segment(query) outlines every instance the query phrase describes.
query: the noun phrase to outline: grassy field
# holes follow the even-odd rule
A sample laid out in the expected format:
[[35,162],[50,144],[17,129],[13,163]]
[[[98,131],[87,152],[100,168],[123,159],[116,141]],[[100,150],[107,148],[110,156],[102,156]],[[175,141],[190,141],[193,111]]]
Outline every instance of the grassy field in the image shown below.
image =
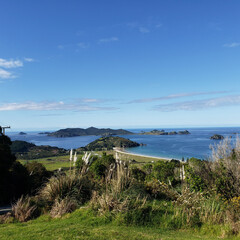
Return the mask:
[[[223,236],[214,235],[214,233],[206,235],[195,230],[181,230],[177,231],[158,228],[129,226],[120,226],[117,224],[110,221],[107,218],[94,216],[92,212],[90,212],[85,209],[78,209],[74,213],[65,215],[60,219],[51,219],[49,216],[45,215],[35,220],[30,221],[26,223],[16,223],[0,225],[0,240],[17,240],[54,239],[64,240],[67,239],[102,240],[107,239],[142,240],[191,240],[189,239],[198,240],[213,240],[225,237]],[[223,238],[232,240],[239,239],[239,237]]]
[[55,156],[57,157],[52,157],[36,159],[32,160],[18,160],[23,164],[24,164],[28,162],[32,162],[35,161],[41,163],[45,166],[47,170],[51,171],[56,170],[60,168],[67,169],[70,167],[69,156]]
[[[23,164],[24,164],[28,162],[35,161],[41,163],[45,166],[47,170],[51,171],[56,170],[60,168],[67,169],[69,169],[70,165],[69,158],[68,154],[64,156],[60,156],[44,158],[37,159],[31,160],[18,160]],[[165,160],[164,159],[160,159],[148,157],[140,156],[133,155],[129,153],[123,153],[125,154],[121,154],[121,160],[126,160],[126,161],[130,160],[134,160],[138,163],[144,163],[161,160]],[[112,151],[107,151],[107,154],[113,154],[116,152]],[[101,152],[94,152],[100,155],[103,153]],[[77,157],[81,157],[83,156],[79,156]]]

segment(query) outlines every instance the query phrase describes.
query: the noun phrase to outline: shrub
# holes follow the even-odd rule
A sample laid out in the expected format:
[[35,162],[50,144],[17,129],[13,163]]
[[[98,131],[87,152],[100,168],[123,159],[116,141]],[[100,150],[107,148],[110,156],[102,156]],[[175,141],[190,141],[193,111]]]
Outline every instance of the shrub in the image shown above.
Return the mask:
[[60,175],[51,177],[44,187],[40,190],[39,195],[40,199],[41,199],[46,202],[46,206],[50,206],[51,207],[56,201],[60,201],[68,197],[70,199],[74,201],[76,201],[76,203],[80,205],[85,203],[86,201],[90,200],[93,186],[86,176],[75,174],[71,174],[67,175]]
[[67,213],[70,213],[76,209],[78,205],[75,201],[68,197],[65,198],[61,200],[57,199],[56,199],[54,204],[50,212],[50,216],[54,218],[59,218],[63,215]]
[[0,215],[0,224],[6,224],[11,223],[15,220],[14,219],[11,213],[9,212],[3,215]]
[[152,179],[152,180],[146,183],[146,189],[147,193],[149,193],[151,197],[157,199],[161,199],[176,200],[176,199],[178,195],[176,191],[168,185],[165,183],[161,182],[156,179]]
[[94,210],[98,210],[100,213],[104,213],[110,211],[117,212],[122,211],[127,209],[129,198],[129,197],[123,194],[129,189],[132,184],[132,178],[130,177],[130,173],[128,167],[117,163],[109,169],[106,179],[106,187],[105,191],[101,194],[97,193],[94,194],[92,199],[91,202],[91,206]]
[[142,170],[137,167],[132,167],[131,170],[131,176],[137,180],[141,182],[145,181],[146,175],[146,173]]
[[34,214],[37,207],[33,203],[31,198],[27,196],[25,197],[22,196],[12,207],[12,213],[15,219],[16,219],[21,222],[24,222],[29,220],[35,217],[35,215]]
[[214,175],[216,191],[221,194],[224,198],[228,200],[234,197],[240,196],[240,142],[237,137],[234,149],[230,139],[226,138],[216,146],[212,148],[212,160],[213,162],[211,166]]
[[168,161],[159,161],[153,164],[153,166],[152,173],[153,177],[157,179],[162,182],[164,182],[168,184],[175,185],[178,183],[179,179],[179,175],[177,176],[175,176],[175,171],[174,171],[177,166],[175,162],[175,161],[170,162]]
[[90,169],[93,173],[95,178],[98,179],[105,178],[105,173],[106,175],[107,168],[102,162],[100,158],[96,160],[95,160],[90,167]]
[[179,194],[177,199],[173,202],[175,207],[175,218],[181,218],[181,224],[184,225],[193,227],[194,226],[199,226],[204,223],[217,224],[224,223],[225,219],[225,210],[223,202],[215,197],[209,198],[204,197],[204,194],[200,192],[195,192],[189,191],[191,190],[187,188],[182,191],[182,194]]
[[36,193],[39,188],[46,182],[51,175],[49,171],[47,171],[44,165],[40,163],[34,161],[34,162],[27,163],[25,166],[29,174],[29,178],[30,192],[32,193]]

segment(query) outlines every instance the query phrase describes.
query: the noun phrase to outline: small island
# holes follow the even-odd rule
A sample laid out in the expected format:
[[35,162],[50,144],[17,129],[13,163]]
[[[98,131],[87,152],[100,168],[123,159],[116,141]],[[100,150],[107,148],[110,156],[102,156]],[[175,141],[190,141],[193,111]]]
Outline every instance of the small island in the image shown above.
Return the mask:
[[41,132],[37,134],[44,135],[51,134],[51,132]]
[[27,133],[23,132],[19,132],[19,135],[27,135]]
[[211,135],[210,139],[215,140],[223,140],[224,138],[224,136],[217,134],[216,134],[212,136]]
[[176,134],[181,135],[187,135],[191,133],[187,130],[181,131],[176,132],[176,131],[167,132],[164,130],[157,130],[155,129],[149,132],[142,132],[139,134],[144,135],[178,135]]
[[91,136],[89,135],[99,136],[103,136],[122,135],[128,135],[133,134],[132,132],[122,129],[118,129],[116,130],[108,128],[98,129],[100,128],[91,127],[86,129],[80,128],[71,128],[61,129],[55,132],[53,132],[46,135],[60,138],[65,137],[85,136]]
[[111,137],[102,137],[90,143],[86,146],[83,148],[81,148],[81,150],[90,151],[94,151],[109,150],[113,150],[114,147],[123,148],[137,147],[141,145],[138,143],[125,138],[113,136],[109,136]]

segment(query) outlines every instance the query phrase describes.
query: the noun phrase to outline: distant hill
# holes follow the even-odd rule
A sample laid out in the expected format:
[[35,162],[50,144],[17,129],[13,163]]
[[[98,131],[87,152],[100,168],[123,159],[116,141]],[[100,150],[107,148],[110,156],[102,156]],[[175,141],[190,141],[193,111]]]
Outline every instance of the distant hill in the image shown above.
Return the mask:
[[111,150],[115,147],[125,147],[127,148],[140,146],[140,144],[138,143],[125,138],[113,136],[109,137],[103,137],[96,140],[90,143],[86,146],[85,145],[84,150],[89,151],[94,151],[107,150]]
[[84,136],[93,135],[100,136],[119,135],[123,135],[134,134],[131,132],[126,130],[120,129],[116,130],[108,128],[98,129],[100,128],[91,127],[86,129],[80,128],[71,128],[61,129],[59,130],[48,134],[48,136],[61,137],[65,137]]
[[17,140],[12,142],[11,149],[12,153],[14,153],[18,159],[33,159],[40,158],[49,157],[67,154],[69,152],[68,151],[62,148],[47,146],[36,146],[35,144],[26,142],[27,141],[21,141]]

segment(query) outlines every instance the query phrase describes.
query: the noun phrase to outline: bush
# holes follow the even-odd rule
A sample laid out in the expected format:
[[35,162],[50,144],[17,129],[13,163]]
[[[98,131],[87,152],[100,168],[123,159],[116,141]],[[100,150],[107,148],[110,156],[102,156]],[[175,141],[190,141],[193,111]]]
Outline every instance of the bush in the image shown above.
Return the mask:
[[67,213],[71,213],[72,212],[76,209],[78,205],[77,202],[68,197],[65,198],[61,200],[57,199],[56,199],[54,204],[50,212],[50,216],[54,218],[59,218],[63,215]]
[[131,170],[131,176],[138,181],[143,182],[144,182],[146,177],[146,173],[142,170],[137,167],[132,167]]
[[33,203],[31,198],[27,196],[25,197],[22,196],[12,207],[12,213],[15,219],[16,219],[21,222],[25,222],[35,217],[36,216],[35,213],[37,207]]
[[60,175],[52,177],[49,180],[45,185],[40,191],[39,194],[39,198],[46,202],[46,206],[52,207],[51,206],[57,201],[61,202],[60,201],[65,199],[68,198],[74,201],[79,205],[81,205],[90,200],[93,186],[86,176],[74,174],[71,174],[67,175]]
[[29,176],[29,182],[30,192],[32,193],[36,193],[39,188],[46,182],[51,175],[52,174],[48,171],[46,169],[44,165],[40,163],[33,161],[35,162],[27,163],[25,166],[28,172]]
[[152,198],[159,199],[177,200],[176,199],[178,195],[178,194],[175,190],[165,183],[161,182],[156,179],[152,179],[151,181],[147,182],[145,187],[147,192]]

